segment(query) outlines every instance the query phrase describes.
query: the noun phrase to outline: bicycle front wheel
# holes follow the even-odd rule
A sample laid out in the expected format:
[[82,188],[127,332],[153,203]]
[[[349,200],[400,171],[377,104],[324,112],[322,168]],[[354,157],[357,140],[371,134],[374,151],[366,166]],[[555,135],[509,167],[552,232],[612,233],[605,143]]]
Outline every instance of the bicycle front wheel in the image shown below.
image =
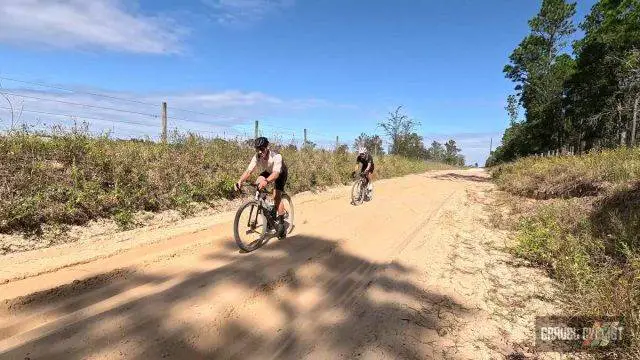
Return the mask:
[[352,203],[355,205],[360,205],[363,201],[364,200],[363,191],[364,182],[360,179],[359,179],[354,182],[351,192]]
[[267,220],[262,211],[262,209],[257,201],[249,201],[241,206],[237,211],[234,222],[234,234],[235,240],[239,248],[247,252],[253,251],[261,246],[267,231]]

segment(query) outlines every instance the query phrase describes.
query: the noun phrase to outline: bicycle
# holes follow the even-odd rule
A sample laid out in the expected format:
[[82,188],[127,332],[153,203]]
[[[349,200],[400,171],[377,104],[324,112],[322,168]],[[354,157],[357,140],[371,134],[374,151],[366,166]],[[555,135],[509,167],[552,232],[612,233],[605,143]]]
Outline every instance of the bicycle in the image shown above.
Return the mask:
[[361,172],[358,179],[355,180],[352,187],[351,196],[353,205],[360,205],[364,201],[370,201],[372,197],[372,192],[368,190],[367,186],[368,184],[368,180],[366,177],[366,173]]
[[[236,213],[234,223],[234,235],[236,243],[240,249],[246,252],[251,252],[263,245],[265,241],[276,235],[276,219],[273,201],[267,198],[269,192],[265,190],[260,190],[255,186],[255,195],[253,199],[246,202],[239,207]],[[285,219],[285,233],[290,234],[293,230],[295,226],[294,219],[294,211],[293,204],[289,195],[283,192],[281,201],[285,208],[284,221]],[[254,240],[246,240],[240,235],[255,236]],[[248,215],[246,219],[241,219],[243,215]],[[239,227],[246,225],[246,230]]]

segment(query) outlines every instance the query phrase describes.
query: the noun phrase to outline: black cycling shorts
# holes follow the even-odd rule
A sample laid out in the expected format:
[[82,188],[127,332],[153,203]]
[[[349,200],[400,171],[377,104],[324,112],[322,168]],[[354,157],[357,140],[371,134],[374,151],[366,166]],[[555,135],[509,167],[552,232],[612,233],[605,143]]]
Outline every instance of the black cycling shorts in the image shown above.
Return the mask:
[[[280,173],[278,177],[275,181],[275,189],[280,191],[284,191],[284,188],[287,182],[288,170],[284,169],[284,171]],[[272,174],[264,170],[260,175],[266,179],[267,178]]]

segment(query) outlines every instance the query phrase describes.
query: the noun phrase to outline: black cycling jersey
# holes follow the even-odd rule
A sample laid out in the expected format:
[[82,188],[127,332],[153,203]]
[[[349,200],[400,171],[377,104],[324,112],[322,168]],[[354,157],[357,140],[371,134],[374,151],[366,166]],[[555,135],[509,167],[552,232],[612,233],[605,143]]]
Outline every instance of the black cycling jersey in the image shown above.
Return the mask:
[[371,166],[369,170],[369,172],[373,172],[374,168],[374,163],[373,158],[370,154],[366,153],[367,154],[358,155],[357,160],[356,158],[357,163],[361,163],[361,172],[364,172],[369,164],[371,164]]

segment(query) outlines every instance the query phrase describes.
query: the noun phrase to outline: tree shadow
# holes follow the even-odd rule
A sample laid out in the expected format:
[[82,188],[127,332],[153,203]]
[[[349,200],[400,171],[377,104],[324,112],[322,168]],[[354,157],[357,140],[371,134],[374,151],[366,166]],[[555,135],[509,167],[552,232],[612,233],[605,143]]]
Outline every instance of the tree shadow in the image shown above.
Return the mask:
[[[209,270],[195,271],[171,278],[149,278],[133,272],[111,284],[107,293],[98,290],[84,294],[82,303],[72,296],[59,304],[57,310],[64,320],[33,330],[29,340],[9,350],[0,349],[0,359],[81,359],[100,354],[120,355],[126,358],[145,359],[166,358],[205,359],[300,358],[323,349],[350,359],[374,351],[381,351],[389,358],[417,359],[430,358],[446,349],[438,349],[438,337],[449,332],[454,324],[441,316],[444,311],[459,320],[468,317],[471,311],[448,297],[428,290],[413,282],[415,270],[395,262],[378,263],[344,251],[338,241],[310,236],[294,236],[273,242],[251,254],[239,254],[232,240],[227,241],[222,249],[202,256],[202,261],[224,264]],[[273,315],[282,320],[276,332],[257,331],[255,325],[229,315],[242,308],[230,308],[213,317],[197,316],[197,321],[169,318],[169,314],[191,315],[193,301],[204,298],[214,306],[219,299],[206,295],[227,284],[251,294],[251,301],[269,305]],[[162,288],[88,316],[82,316],[82,308],[110,299],[106,297],[150,282]],[[300,297],[311,290],[319,292],[317,300],[308,309],[300,310]],[[339,313],[325,321],[328,313]],[[259,323],[260,313],[252,318]],[[19,310],[29,312],[29,307]],[[87,300],[94,295],[94,302]]]
[[465,174],[451,173],[445,173],[447,174],[443,174],[439,175],[433,177],[436,179],[443,180],[458,180],[478,182],[489,182],[491,181],[489,177],[485,177],[474,175]]

